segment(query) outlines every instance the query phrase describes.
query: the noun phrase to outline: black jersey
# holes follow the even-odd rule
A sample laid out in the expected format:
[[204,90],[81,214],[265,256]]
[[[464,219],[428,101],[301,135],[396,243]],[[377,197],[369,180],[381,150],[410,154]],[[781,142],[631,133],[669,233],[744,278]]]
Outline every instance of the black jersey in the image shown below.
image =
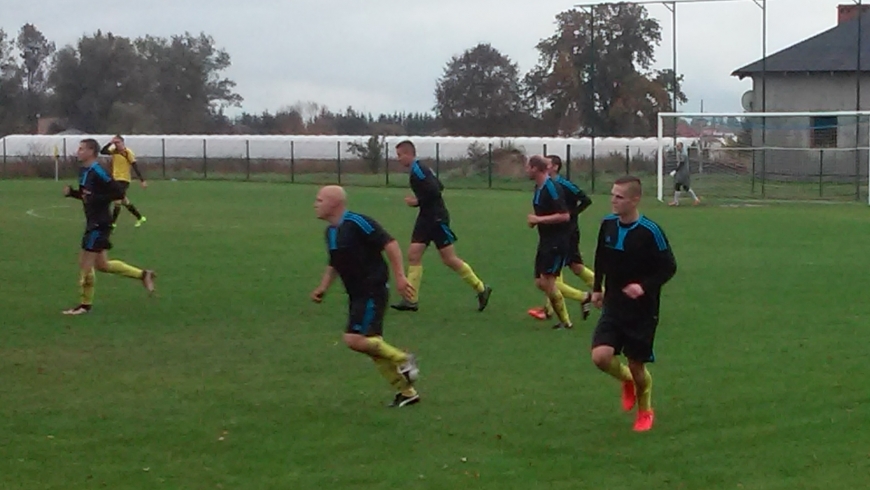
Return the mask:
[[410,172],[410,185],[418,201],[419,213],[420,217],[423,217],[441,221],[449,220],[449,214],[443,199],[442,194],[444,187],[431,169],[416,161],[411,165]]
[[592,204],[592,201],[585,192],[569,180],[560,175],[555,178],[555,182],[562,187],[567,207],[571,217],[572,224],[577,227],[579,215]]
[[[547,178],[540,187],[536,186],[533,198],[533,204],[535,215],[542,216],[569,212],[564,197],[564,192],[560,186],[556,185],[552,179]],[[540,243],[553,243],[562,241],[567,239],[570,228],[570,222],[564,222],[552,224],[537,224]]]
[[[637,221],[628,224],[622,223],[616,215],[609,215],[601,223],[595,257],[595,274],[594,291],[602,291],[602,281],[605,287],[604,307],[608,314],[621,316],[642,317],[658,316],[660,292],[663,285],[673,277],[677,268],[675,259],[665,234],[655,222],[641,215]],[[631,299],[622,292],[622,288],[632,283],[638,283],[644,288],[644,295],[637,299]]]
[[110,228],[113,222],[110,206],[113,201],[123,198],[124,192],[117,182],[113,180],[103,168],[95,161],[89,165],[81,168],[79,172],[78,188],[71,190],[70,197],[82,200],[86,221],[86,231]]
[[326,240],[329,253],[329,265],[334,268],[340,277],[350,298],[364,296],[377,288],[382,288],[389,282],[389,268],[382,255],[384,247],[394,239],[374,220],[364,215],[347,211],[337,226],[329,226],[326,230]]

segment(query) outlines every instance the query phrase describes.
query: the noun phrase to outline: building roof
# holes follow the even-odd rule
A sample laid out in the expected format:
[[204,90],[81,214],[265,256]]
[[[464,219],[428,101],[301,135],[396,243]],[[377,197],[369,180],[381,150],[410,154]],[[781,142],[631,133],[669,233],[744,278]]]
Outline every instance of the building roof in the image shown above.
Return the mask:
[[[766,57],[766,71],[782,73],[791,72],[803,73],[810,72],[855,72],[858,65],[857,41],[860,21],[861,34],[860,51],[862,72],[870,71],[870,12],[864,12],[861,16],[842,22],[830,29]],[[763,59],[733,71],[732,76],[743,78],[763,71]]]

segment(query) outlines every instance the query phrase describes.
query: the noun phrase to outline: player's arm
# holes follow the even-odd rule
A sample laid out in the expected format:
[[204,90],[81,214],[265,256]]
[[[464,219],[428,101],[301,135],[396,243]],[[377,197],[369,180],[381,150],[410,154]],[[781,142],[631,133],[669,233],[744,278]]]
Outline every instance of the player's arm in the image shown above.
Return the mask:
[[316,289],[312,292],[310,296],[313,301],[320,303],[322,300],[325,294],[337,276],[336,270],[330,265],[328,265],[325,270],[320,283]]
[[605,244],[605,237],[606,233],[605,226],[606,221],[602,221],[599,230],[594,260],[594,275],[593,292],[597,293],[601,293],[605,275],[605,260],[604,256]]
[[530,215],[528,218],[531,225],[543,224],[547,225],[568,222],[571,218],[563,195],[557,191],[554,196],[547,192],[543,193],[544,204],[543,209],[548,213],[540,216]]
[[68,185],[63,188],[63,193],[65,197],[72,198],[80,200],[82,199],[82,193],[81,188],[75,189]]
[[591,199],[583,190],[578,188],[577,195],[578,199],[576,211],[579,214],[586,210],[592,203]]
[[124,197],[124,191],[119,183],[104,173],[98,173],[98,184],[94,186],[94,190],[88,193],[87,194],[87,200],[91,202],[109,202],[119,200]]
[[110,142],[101,148],[100,153],[100,154],[107,155],[111,155],[112,153],[111,148],[113,147],[113,143]]
[[439,198],[443,187],[438,179],[429,171],[424,171],[422,180],[416,173],[412,173],[411,187],[417,199],[417,206],[425,205]]
[[397,289],[401,295],[407,299],[411,297],[413,290],[405,275],[403,257],[399,244],[378,222],[370,218],[357,215],[350,219],[358,225],[363,235],[365,242],[371,246],[378,247],[386,254],[390,268],[393,274]]
[[640,285],[645,291],[660,288],[666,283],[675,275],[677,268],[675,257],[669,244],[667,238],[661,230],[657,228],[657,231],[651,233],[651,238],[647,245],[650,249],[650,254],[653,272],[648,276],[644,278],[640,281]]

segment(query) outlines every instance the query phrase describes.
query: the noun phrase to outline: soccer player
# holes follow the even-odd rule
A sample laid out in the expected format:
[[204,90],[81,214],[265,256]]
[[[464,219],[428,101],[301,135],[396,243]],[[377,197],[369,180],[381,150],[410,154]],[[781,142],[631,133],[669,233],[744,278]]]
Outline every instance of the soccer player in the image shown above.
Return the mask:
[[147,221],[130,201],[126,195],[131,179],[131,168],[135,173],[143,189],[147,187],[147,183],[139,169],[136,160],[135,154],[131,149],[127,148],[123,136],[117,135],[112,138],[111,142],[104,146],[100,151],[101,154],[110,155],[112,160],[112,167],[113,179],[120,185],[124,192],[124,194],[121,199],[115,201],[114,206],[112,223],[114,227],[121,210],[121,204],[137,219],[135,227],[139,227]]
[[408,277],[414,291],[412,296],[391,307],[400,311],[418,311],[418,297],[423,274],[422,257],[429,244],[434,242],[443,263],[459,274],[462,279],[476,291],[478,303],[478,311],[484,311],[493,289],[481,281],[470,266],[456,255],[454,244],[458,239],[450,228],[450,217],[442,196],[443,186],[431,169],[421,164],[416,156],[416,148],[410,140],[404,140],[396,146],[397,158],[401,165],[410,169],[410,185],[414,195],[405,197],[405,203],[409,206],[419,208],[408,252]]
[[[591,290],[594,280],[594,274],[589,268],[585,267],[579,248],[580,233],[578,220],[580,214],[592,204],[592,200],[576,185],[560,174],[563,165],[561,158],[557,155],[548,155],[546,157],[550,164],[550,176],[562,189],[571,218],[570,223],[569,246],[567,266],[586,283]],[[573,299],[581,302],[582,314],[582,319],[586,320],[589,316],[591,303],[591,293],[585,293],[565,283],[561,274],[556,279],[558,288],[566,298]],[[549,318],[553,312],[551,304],[548,300],[544,307],[533,308],[528,311],[529,315],[541,320]]]
[[700,200],[691,187],[690,170],[688,154],[684,152],[684,147],[682,142],[677,142],[675,155],[679,164],[674,172],[674,200],[668,204],[674,206],[679,206],[680,191],[688,191],[694,200],[694,205],[698,205]]
[[63,190],[64,196],[82,200],[86,221],[86,229],[81,243],[82,251],[79,258],[81,298],[79,305],[63,312],[69,315],[78,315],[90,312],[92,308],[95,278],[94,270],[140,280],[150,293],[154,291],[156,274],[152,271],[139,269],[118,260],[109,260],[107,251],[113,247],[109,240],[112,228],[112,217],[109,210],[111,202],[123,196],[123,191],[119,183],[113,180],[98,163],[97,156],[100,148],[98,142],[92,139],[81,140],[76,156],[83,166],[80,170],[79,186],[76,190],[66,185]]
[[537,287],[547,295],[559,320],[553,328],[573,328],[565,305],[563,295],[555,282],[566,262],[569,250],[570,214],[565,201],[562,189],[549,176],[549,161],[541,155],[534,155],[526,162],[526,172],[530,180],[534,180],[536,185],[533,200],[534,212],[527,215],[527,223],[531,228],[538,227],[539,241],[535,261],[535,282]]
[[[595,256],[595,279],[593,291],[593,303],[603,311],[593,335],[591,354],[592,360],[598,368],[622,382],[622,403],[624,411],[631,411],[637,403],[638,409],[634,426],[634,431],[646,431],[652,428],[654,416],[651,400],[652,378],[645,365],[654,361],[653,344],[658,323],[661,288],[676,274],[676,261],[664,232],[656,223],[640,214],[638,208],[642,193],[641,181],[632,175],[618,178],[611,189],[611,202],[613,213],[602,220]],[[628,359],[627,367],[617,359],[620,353]],[[602,295],[602,285],[606,286]]]
[[[403,407],[420,402],[420,397],[413,385],[420,374],[414,355],[400,350],[385,342],[383,338],[383,320],[388,300],[389,269],[392,269],[398,291],[405,297],[411,296],[413,289],[404,274],[402,254],[398,243],[374,220],[366,216],[348,211],[346,207],[347,198],[344,189],[338,186],[325,186],[319,190],[314,205],[317,218],[329,222],[325,235],[329,258],[329,263],[319,285],[311,294],[311,299],[319,304],[337,275],[341,278],[349,299],[349,317],[343,340],[350,349],[368,355],[374,362],[381,373],[397,392],[390,407]],[[391,267],[382,259],[385,252]]]

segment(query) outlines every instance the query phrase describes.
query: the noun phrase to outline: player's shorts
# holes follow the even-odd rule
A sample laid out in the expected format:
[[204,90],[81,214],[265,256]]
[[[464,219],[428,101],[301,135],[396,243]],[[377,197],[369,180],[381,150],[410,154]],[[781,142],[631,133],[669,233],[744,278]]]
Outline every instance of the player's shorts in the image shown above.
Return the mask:
[[130,185],[130,182],[126,181],[116,181],[119,187],[122,189],[123,193],[122,197],[118,202],[122,201],[126,199],[126,195]]
[[593,334],[592,343],[593,348],[604,345],[613,347],[616,354],[624,354],[628,359],[643,362],[654,362],[655,358],[653,347],[658,320],[658,316],[634,319],[620,318],[608,313],[606,307],[602,312]]
[[543,243],[538,245],[535,261],[535,277],[537,278],[545,275],[558,276],[567,262],[568,256],[568,247],[566,243],[558,244],[551,244]]
[[674,186],[674,190],[679,192],[680,191],[689,191],[690,189],[690,185],[685,183],[677,182],[676,182]]
[[90,252],[99,252],[111,249],[112,245],[109,239],[111,233],[111,229],[94,229],[96,230],[86,231],[82,239],[81,246],[82,250]]
[[367,336],[381,336],[383,333],[383,320],[387,307],[389,294],[386,284],[381,288],[377,288],[367,294],[349,299],[349,316],[346,329],[346,333],[357,334]]
[[441,220],[418,216],[412,234],[411,243],[421,243],[427,245],[434,243],[438,249],[442,249],[451,245],[457,241],[457,237],[449,227],[449,220]]
[[579,249],[580,231],[576,226],[575,229],[570,233],[567,256],[566,265],[575,264],[583,264],[583,259]]

